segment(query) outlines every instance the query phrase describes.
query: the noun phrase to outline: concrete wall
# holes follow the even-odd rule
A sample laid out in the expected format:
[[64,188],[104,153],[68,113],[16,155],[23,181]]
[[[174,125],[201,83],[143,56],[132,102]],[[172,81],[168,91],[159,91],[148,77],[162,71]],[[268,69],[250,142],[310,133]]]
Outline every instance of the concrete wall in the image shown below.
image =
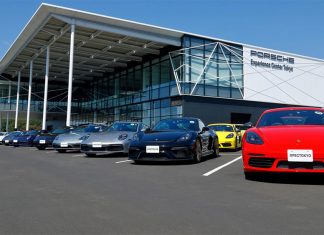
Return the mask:
[[243,122],[251,121],[254,125],[262,112],[267,109],[273,108],[284,107],[288,105],[280,104],[259,102],[239,100],[216,98],[205,97],[191,96],[182,96],[183,108],[183,117],[195,117],[200,118],[207,126],[207,124],[223,122],[227,123],[231,123],[231,116],[235,113],[239,115],[245,116],[244,114],[251,115],[250,119]]

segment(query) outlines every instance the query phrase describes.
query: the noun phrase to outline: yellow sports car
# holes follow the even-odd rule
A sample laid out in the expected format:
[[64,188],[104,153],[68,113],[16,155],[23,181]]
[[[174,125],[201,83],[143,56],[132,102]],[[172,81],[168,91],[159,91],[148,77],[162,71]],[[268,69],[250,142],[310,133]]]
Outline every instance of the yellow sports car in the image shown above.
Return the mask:
[[240,148],[242,147],[241,139],[242,141],[241,131],[237,128],[236,128],[235,124],[218,123],[216,124],[209,124],[208,127],[216,133],[218,137],[219,141],[219,145],[220,149],[232,149],[236,151]]

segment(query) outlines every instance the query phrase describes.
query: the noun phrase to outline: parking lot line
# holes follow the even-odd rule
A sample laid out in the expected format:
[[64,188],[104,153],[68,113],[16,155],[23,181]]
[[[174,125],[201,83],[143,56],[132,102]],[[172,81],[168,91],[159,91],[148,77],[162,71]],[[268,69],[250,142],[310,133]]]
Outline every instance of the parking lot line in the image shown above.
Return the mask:
[[233,160],[227,163],[212,170],[202,175],[204,176],[208,176],[216,172],[229,165],[241,159],[243,157],[241,156],[237,158],[236,158]]
[[117,164],[131,161],[133,160],[125,160],[123,161],[114,162]]

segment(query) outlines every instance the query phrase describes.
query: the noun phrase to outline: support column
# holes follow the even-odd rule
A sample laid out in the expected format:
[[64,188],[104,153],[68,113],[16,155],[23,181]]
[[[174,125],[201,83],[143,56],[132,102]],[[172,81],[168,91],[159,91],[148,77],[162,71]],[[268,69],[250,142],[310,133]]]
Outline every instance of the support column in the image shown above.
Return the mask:
[[44,94],[43,111],[42,129],[42,130],[46,130],[46,124],[47,106],[48,89],[48,85],[49,69],[49,60],[50,52],[50,48],[48,45],[47,49],[46,58],[46,68],[45,77]]
[[93,123],[97,123],[97,111],[98,110],[94,111],[93,116]]
[[0,112],[0,131],[2,131],[2,112]]
[[6,127],[6,132],[9,132],[9,120],[10,112],[9,110],[11,110],[11,81],[9,81],[9,85],[8,96],[8,100],[7,98],[8,102],[8,106],[9,109],[7,112]]
[[27,112],[26,127],[26,131],[29,131],[29,127],[30,115],[31,97],[32,85],[32,81],[33,65],[33,61],[30,61],[30,66],[29,83],[28,97]]
[[16,102],[16,106],[15,121],[15,127],[14,125],[15,130],[17,130],[18,124],[18,119],[19,107],[20,91],[20,85],[21,77],[21,73],[19,70],[18,75],[17,91]]
[[67,109],[66,126],[70,126],[71,116],[71,110],[72,92],[73,73],[73,68],[74,50],[74,46],[75,28],[75,24],[72,24],[71,27],[71,32],[70,45],[70,49],[69,68],[69,75],[68,90]]

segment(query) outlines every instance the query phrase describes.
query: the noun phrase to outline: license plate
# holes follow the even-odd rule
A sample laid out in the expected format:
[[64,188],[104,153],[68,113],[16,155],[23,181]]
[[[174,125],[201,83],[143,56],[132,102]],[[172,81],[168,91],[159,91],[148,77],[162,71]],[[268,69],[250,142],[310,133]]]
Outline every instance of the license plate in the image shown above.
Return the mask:
[[146,153],[159,153],[159,146],[146,146]]
[[19,141],[17,140],[13,140],[14,143],[17,143]]
[[288,161],[291,162],[313,162],[313,151],[311,150],[301,150],[297,149],[299,150],[288,150]]
[[92,145],[93,148],[101,148],[102,147],[102,143],[98,142],[93,142]]
[[68,143],[62,143],[61,142],[60,147],[68,147]]
[[46,140],[40,140],[39,143],[41,144],[45,144],[46,142]]
[[5,140],[5,143],[9,143],[9,140]]

